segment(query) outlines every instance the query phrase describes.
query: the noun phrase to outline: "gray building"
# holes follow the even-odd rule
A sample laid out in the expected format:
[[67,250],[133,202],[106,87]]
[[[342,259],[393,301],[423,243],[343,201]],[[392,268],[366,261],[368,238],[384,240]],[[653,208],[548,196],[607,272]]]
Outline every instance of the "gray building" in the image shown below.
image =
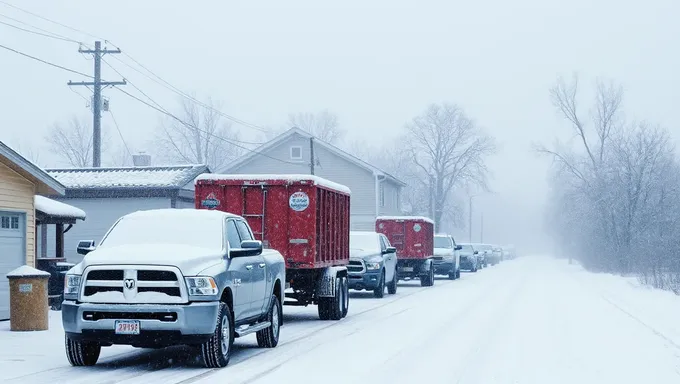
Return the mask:
[[373,230],[375,226],[375,217],[382,215],[401,215],[400,192],[405,183],[384,171],[332,145],[317,139],[308,133],[298,128],[292,128],[239,159],[219,172],[226,174],[311,174],[311,152],[313,146],[314,156],[314,174],[318,176],[349,187],[351,191],[351,230]]
[[[65,256],[69,262],[80,262],[83,256],[77,254],[76,249],[79,240],[94,240],[98,243],[117,219],[126,214],[141,210],[164,208],[194,208],[194,179],[201,174],[210,172],[206,165],[182,165],[178,166],[143,166],[112,168],[48,169],[47,173],[67,188],[64,196],[50,196],[56,200],[61,201],[87,212],[87,221],[76,226],[64,234]],[[47,254],[53,253],[54,247],[53,236],[48,235]]]

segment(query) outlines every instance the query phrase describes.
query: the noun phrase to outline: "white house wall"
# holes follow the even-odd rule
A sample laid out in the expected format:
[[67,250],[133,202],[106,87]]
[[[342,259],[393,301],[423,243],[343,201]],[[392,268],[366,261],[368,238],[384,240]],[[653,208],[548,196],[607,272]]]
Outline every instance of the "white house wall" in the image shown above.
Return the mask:
[[[78,241],[83,240],[95,240],[98,245],[104,235],[117,219],[126,214],[141,210],[165,208],[170,208],[170,198],[75,198],[71,199],[61,198],[52,198],[84,210],[87,215],[86,221],[78,221],[64,236],[64,254],[68,262],[79,263],[83,257],[76,252]],[[47,249],[48,255],[55,255],[55,225],[48,225]]]

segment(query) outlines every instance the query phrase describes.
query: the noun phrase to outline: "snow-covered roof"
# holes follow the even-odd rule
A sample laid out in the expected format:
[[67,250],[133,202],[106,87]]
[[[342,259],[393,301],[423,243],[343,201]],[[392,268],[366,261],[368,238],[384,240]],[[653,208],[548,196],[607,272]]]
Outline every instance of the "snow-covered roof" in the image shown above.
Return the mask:
[[36,277],[45,277],[49,278],[51,276],[49,272],[42,271],[27,265],[24,265],[20,267],[9,272],[6,276],[8,278]]
[[[226,169],[220,171],[226,173],[238,168],[252,159],[257,155],[263,153],[281,143],[286,139],[294,134],[297,134],[308,139],[315,136],[297,127],[293,127],[268,142],[263,144],[255,150],[248,153],[229,165]],[[320,146],[340,157],[346,160],[370,171],[375,174],[385,177],[402,186],[408,185],[401,180],[379,168],[358,158],[355,156],[335,146],[315,137],[315,144]]]
[[241,218],[241,216],[216,210],[192,209],[178,209],[166,208],[162,209],[155,209],[131,212],[123,217],[132,218],[185,218],[189,219],[196,218],[214,218],[222,220],[225,218]]
[[434,221],[427,217],[421,216],[380,216],[376,218],[378,219],[376,220],[402,220],[406,221],[407,220],[422,221],[427,222],[434,225]]
[[35,195],[34,197],[35,209],[40,212],[48,216],[64,218],[70,218],[84,220],[86,219],[86,213],[82,210],[78,208],[43,196]]
[[206,165],[177,165],[175,166],[148,166],[103,168],[47,169],[49,174],[69,189],[178,189],[190,183],[199,175],[210,171]]
[[199,176],[196,180],[240,180],[257,181],[278,180],[287,181],[291,183],[305,181],[311,181],[316,185],[324,187],[348,194],[352,194],[349,188],[345,186],[314,175],[296,174],[204,174]]
[[448,237],[451,236],[445,233],[437,233],[433,236],[438,237]]

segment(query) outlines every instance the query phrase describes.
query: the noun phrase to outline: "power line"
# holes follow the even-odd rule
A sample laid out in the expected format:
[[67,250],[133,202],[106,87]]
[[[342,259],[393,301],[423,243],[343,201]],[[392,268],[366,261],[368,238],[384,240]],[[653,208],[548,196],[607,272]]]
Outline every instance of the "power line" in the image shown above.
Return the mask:
[[113,113],[109,108],[109,112],[116,128],[127,153],[132,157],[133,156],[125,140]]
[[25,53],[17,50],[0,44],[0,48],[2,48],[23,56],[59,69],[73,73],[90,78],[94,77],[83,73],[63,66],[56,64],[50,62],[31,55]]
[[138,101],[153,109],[166,115],[174,119],[184,125],[190,127],[199,131],[205,134],[226,142],[230,144],[253,153],[258,154],[263,156],[283,163],[290,164],[299,164],[297,163],[291,162],[274,157],[266,154],[243,146],[229,139],[216,135],[210,133],[206,131],[187,123],[181,119],[170,113],[147,102],[136,96],[135,96],[120,88],[116,88],[117,90]]
[[14,5],[2,0],[0,0],[0,3],[20,11],[39,18],[43,20],[60,26],[71,30],[88,36],[97,39],[104,40],[87,32],[80,30],[50,19],[37,14]]
[[[34,31],[17,26],[6,22],[0,21],[0,24],[2,24],[22,31],[50,38],[64,41],[71,42],[79,43],[79,42],[69,38],[59,36],[55,34],[49,33],[45,33]],[[19,21],[16,20],[0,14],[0,17],[4,17],[12,20]],[[37,29],[39,28],[33,27]],[[21,23],[24,24],[26,23]]]

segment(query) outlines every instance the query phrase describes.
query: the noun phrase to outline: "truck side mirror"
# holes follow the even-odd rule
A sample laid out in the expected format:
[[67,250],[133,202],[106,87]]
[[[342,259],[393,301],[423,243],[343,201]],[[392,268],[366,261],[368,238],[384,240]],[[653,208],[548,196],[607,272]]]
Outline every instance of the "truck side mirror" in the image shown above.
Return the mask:
[[461,250],[462,248],[462,246],[460,245],[456,245],[455,248],[455,250]]
[[93,240],[80,240],[77,247],[77,253],[82,255],[86,255],[91,252],[95,250],[95,241]]
[[237,257],[256,256],[261,254],[263,250],[263,246],[261,241],[257,240],[247,240],[241,242],[241,248],[232,248],[230,251],[230,257]]
[[476,255],[480,253],[478,251],[474,251],[475,256]]
[[383,251],[383,255],[384,254],[396,253],[396,247],[389,246],[391,247],[385,247],[387,248]]

